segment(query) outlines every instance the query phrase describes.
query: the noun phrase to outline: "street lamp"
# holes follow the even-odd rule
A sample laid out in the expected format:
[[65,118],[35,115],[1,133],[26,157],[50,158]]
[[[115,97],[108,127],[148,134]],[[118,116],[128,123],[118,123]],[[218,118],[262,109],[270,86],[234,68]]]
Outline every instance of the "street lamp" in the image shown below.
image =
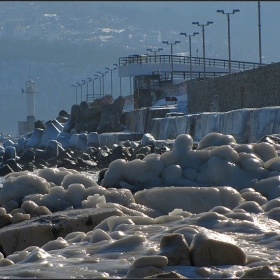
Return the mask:
[[[94,77],[96,78],[93,80],[98,80],[99,76],[95,74]],[[100,97],[101,95],[101,86],[100,88]]]
[[176,44],[181,42],[179,40],[177,40],[173,43],[170,43],[166,40],[162,41],[162,43],[166,43],[167,45],[171,45],[171,83],[173,86],[173,45],[174,45]]
[[108,72],[109,71],[105,71],[102,76],[103,82],[103,97],[105,95],[104,88],[104,78]]
[[[99,78],[96,74],[95,76],[97,76],[94,80],[95,81],[99,79]],[[96,96],[95,94],[95,89],[94,92],[94,97],[95,99],[95,95],[96,97],[97,99],[97,94]]]
[[[96,78],[93,80],[97,80],[99,77],[99,76],[95,74],[94,77]],[[94,90],[94,86],[93,88],[93,93],[95,97]]]
[[260,7],[260,1],[258,1],[258,25],[259,29],[258,27],[259,35],[259,59],[260,65],[262,65],[262,61],[261,46],[261,20],[260,9],[261,5]]
[[76,105],[77,103],[77,87],[79,87],[75,85],[71,85],[71,86],[76,88]]
[[[120,82],[120,96],[122,96],[122,88],[121,77],[119,74]],[[119,67],[118,64],[112,64],[118,68]]]
[[205,58],[205,39],[204,30],[205,26],[207,26],[211,24],[215,24],[214,23],[213,21],[207,21],[207,23],[205,24],[201,24],[198,22],[192,22],[192,24],[195,24],[202,27],[203,44],[203,56],[204,72],[204,78],[206,77]]
[[163,51],[163,48],[159,48],[156,50],[152,50],[151,48],[147,48],[146,50],[154,53],[154,59],[156,64],[156,53],[161,51],[162,49]]
[[93,84],[92,89],[92,103],[94,100],[94,80],[96,79],[92,78],[86,78],[90,81],[88,82],[92,81]]
[[[112,95],[112,70],[111,72],[111,97]],[[109,67],[105,67],[106,70],[110,71],[110,68]]]
[[[102,97],[101,90],[101,78],[102,76],[97,75],[99,79],[100,88],[100,92],[99,97],[101,98]],[[100,73],[102,72],[98,72],[96,73]]]
[[240,12],[240,10],[238,9],[233,9],[233,11],[231,12],[225,13],[224,10],[217,10],[216,12],[224,14],[227,16],[228,30],[228,48],[229,64],[229,74],[231,74],[231,56],[230,39],[230,14],[235,14],[236,12]]
[[[82,85],[87,84],[88,85],[86,81],[84,80],[81,81],[83,82]],[[87,95],[88,93],[88,86],[87,88]],[[81,96],[81,100],[82,102],[82,98]]]
[[116,67],[111,69],[110,70],[108,66],[107,68],[104,69],[108,69],[106,70],[110,71],[111,77],[111,95],[113,98],[113,85],[112,72],[117,69]]
[[86,101],[88,102],[89,101],[88,88],[88,83],[92,81],[92,79],[91,78],[87,78],[87,90]]
[[77,85],[81,87],[81,102],[82,100],[82,85],[84,84],[76,83]]
[[[108,73],[106,70],[105,73],[103,73],[99,71],[100,72],[96,72],[98,73],[102,76],[99,77],[102,77],[102,85],[103,91],[102,89],[103,95],[102,96],[104,96],[104,77],[106,73]],[[101,93],[99,94],[101,95]]]
[[189,49],[190,65],[190,79],[192,79],[192,65],[191,50],[191,37],[195,37],[194,36],[199,34],[199,32],[193,32],[193,35],[188,35],[185,33],[181,32],[180,35],[184,35],[184,36],[189,38]]

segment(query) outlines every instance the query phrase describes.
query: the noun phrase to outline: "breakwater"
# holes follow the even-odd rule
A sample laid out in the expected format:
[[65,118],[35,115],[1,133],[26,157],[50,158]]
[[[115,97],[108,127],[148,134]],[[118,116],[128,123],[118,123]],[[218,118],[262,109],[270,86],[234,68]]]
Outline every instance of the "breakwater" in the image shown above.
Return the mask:
[[229,111],[227,112],[206,112],[198,114],[189,114],[181,116],[166,116],[168,109],[159,109],[143,108],[138,110],[130,111],[125,113],[125,122],[127,129],[133,132],[146,133],[150,133],[157,140],[174,139],[180,134],[184,133],[189,134],[193,137],[194,141],[198,141],[210,132],[216,132],[233,135],[238,143],[249,143],[256,142],[266,135],[273,134],[280,134],[280,106],[275,106],[274,107],[254,108],[247,108]]

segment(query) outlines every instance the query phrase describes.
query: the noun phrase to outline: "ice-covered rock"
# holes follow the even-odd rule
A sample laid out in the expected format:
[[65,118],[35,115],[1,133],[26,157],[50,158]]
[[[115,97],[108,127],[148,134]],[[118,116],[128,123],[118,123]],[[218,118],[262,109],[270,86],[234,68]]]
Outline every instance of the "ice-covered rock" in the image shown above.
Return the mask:
[[216,206],[224,206],[232,209],[239,205],[239,204],[243,202],[243,198],[241,196],[234,188],[230,187],[155,187],[155,188],[144,190],[139,191],[135,193],[135,202],[146,206],[150,208],[159,210],[163,214],[167,214],[172,211],[176,208],[180,208],[186,211],[193,213],[198,213],[208,211]]
[[246,265],[246,255],[242,249],[238,246],[237,246],[233,240],[224,234],[221,234],[207,229],[203,229],[197,234],[195,236],[191,243],[190,248],[191,259],[194,266],[210,266],[233,265]]
[[183,234],[177,233],[173,233],[171,234],[163,235],[160,240],[160,250],[159,255],[167,257],[168,261],[168,265],[183,265],[190,266],[191,262],[189,246],[185,239]]
[[9,201],[12,200],[18,201],[16,202],[21,203],[23,198],[27,195],[32,194],[47,194],[49,191],[50,186],[48,182],[43,178],[36,175],[27,174],[23,174],[23,175],[16,177],[12,177],[12,176],[4,180],[3,187],[1,191],[0,201],[1,205],[3,205]]

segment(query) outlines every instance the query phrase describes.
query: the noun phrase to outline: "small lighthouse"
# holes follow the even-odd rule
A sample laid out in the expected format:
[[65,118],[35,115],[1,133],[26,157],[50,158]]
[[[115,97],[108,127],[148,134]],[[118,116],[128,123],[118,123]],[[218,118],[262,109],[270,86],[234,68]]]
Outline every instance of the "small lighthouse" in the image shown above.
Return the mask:
[[27,120],[25,121],[18,121],[18,133],[19,135],[23,135],[27,133],[32,131],[34,129],[35,115],[35,94],[38,93],[37,90],[34,85],[34,80],[33,82],[30,78],[26,83],[26,87],[24,91],[24,89],[22,89],[22,94],[26,94],[26,106]]
[[34,119],[35,122],[35,94],[38,93],[35,87],[34,86],[34,80],[33,82],[30,78],[26,83],[26,90],[22,89],[22,93],[25,94],[26,94],[27,118],[28,119]]

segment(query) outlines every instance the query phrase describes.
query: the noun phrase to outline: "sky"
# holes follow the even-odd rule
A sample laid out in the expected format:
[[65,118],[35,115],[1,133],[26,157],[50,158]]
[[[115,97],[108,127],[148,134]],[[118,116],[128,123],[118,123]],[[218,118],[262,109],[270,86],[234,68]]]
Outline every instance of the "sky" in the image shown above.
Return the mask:
[[[193,21],[198,21],[201,25],[213,20],[214,24],[205,27],[205,39],[209,54],[213,58],[227,58],[228,54],[228,29],[227,16],[215,11],[219,9],[223,10],[227,13],[235,9],[240,9],[240,12],[230,15],[231,54],[232,60],[241,60],[259,62],[259,32],[258,1],[131,1],[127,2],[117,1],[111,5],[124,5],[127,7],[138,7],[139,11],[144,10],[152,10],[162,12],[166,12],[166,22],[157,22],[157,16],[154,17],[154,24],[151,24],[151,28],[160,26],[166,24],[170,25],[174,22],[178,31],[169,38],[161,38],[164,40],[172,40],[179,39],[181,42],[186,41],[186,48],[188,48],[188,41],[178,34],[185,31],[188,35],[194,32],[200,32],[197,38],[198,42],[198,48],[202,50],[202,28],[192,24]],[[280,29],[280,20],[279,16],[280,6],[280,1],[260,1],[261,48],[262,60],[266,63],[275,62],[279,61],[279,54],[280,36],[277,34]]]

